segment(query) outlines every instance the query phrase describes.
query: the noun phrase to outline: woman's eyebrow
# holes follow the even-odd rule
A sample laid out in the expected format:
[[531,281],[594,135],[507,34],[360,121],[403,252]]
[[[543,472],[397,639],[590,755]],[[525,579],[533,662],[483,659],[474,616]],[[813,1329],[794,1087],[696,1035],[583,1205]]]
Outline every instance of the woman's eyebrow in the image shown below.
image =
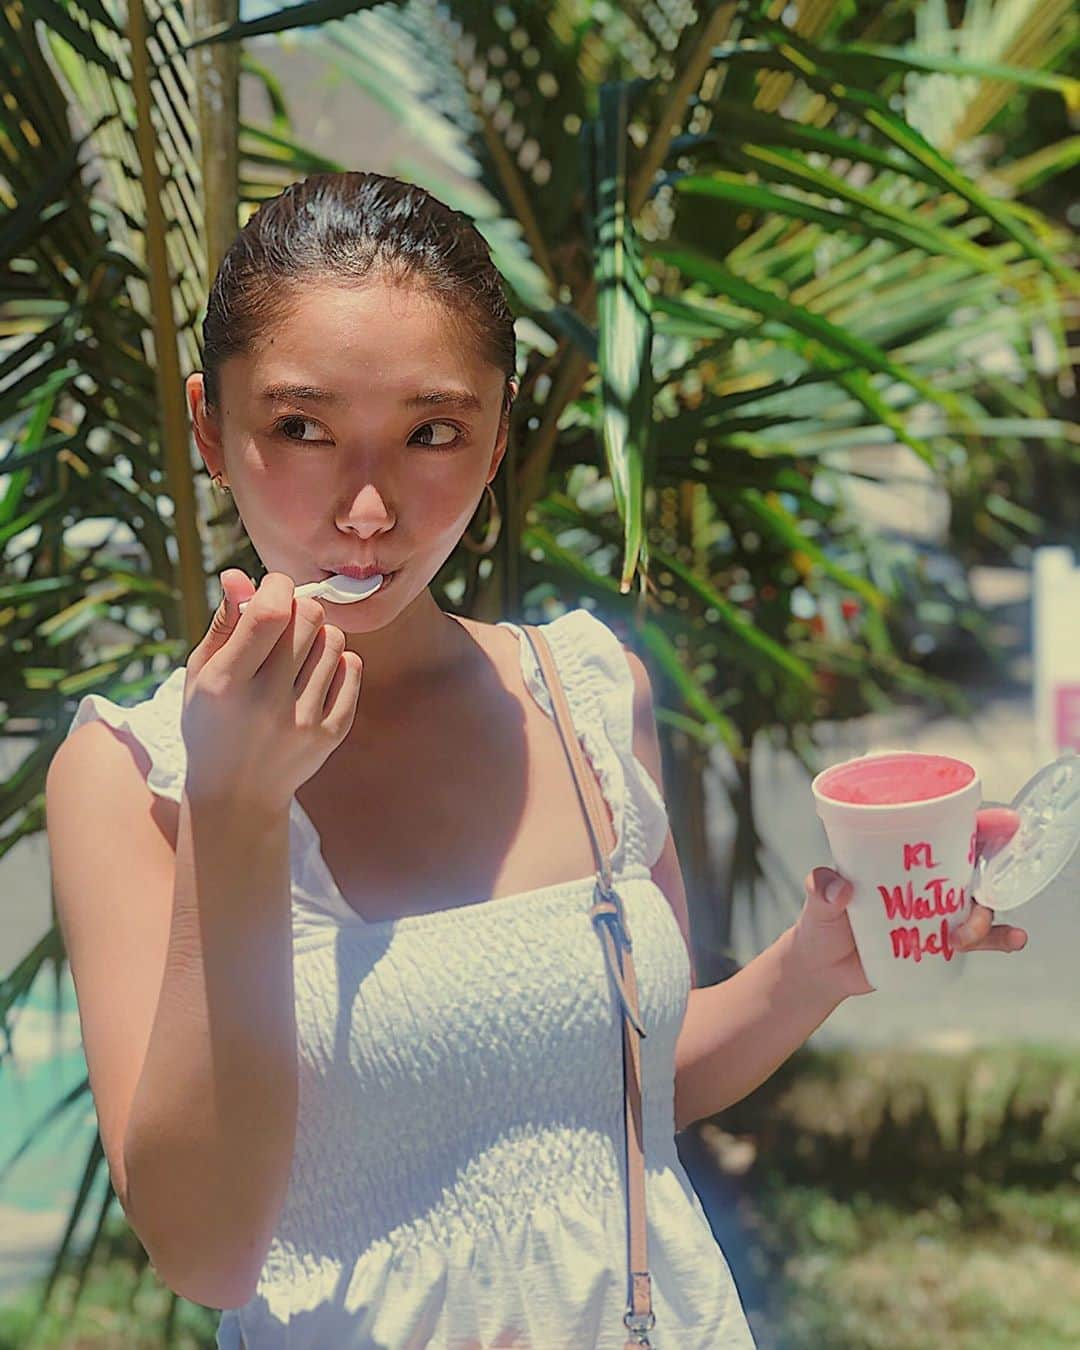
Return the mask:
[[[261,390],[260,398],[264,401],[298,401],[319,402],[331,405],[341,405],[344,401],[340,395],[317,386],[285,383],[274,383]],[[410,407],[423,406],[453,406],[463,411],[482,412],[482,403],[476,395],[466,390],[452,389],[435,389],[414,395],[402,400],[402,406]]]

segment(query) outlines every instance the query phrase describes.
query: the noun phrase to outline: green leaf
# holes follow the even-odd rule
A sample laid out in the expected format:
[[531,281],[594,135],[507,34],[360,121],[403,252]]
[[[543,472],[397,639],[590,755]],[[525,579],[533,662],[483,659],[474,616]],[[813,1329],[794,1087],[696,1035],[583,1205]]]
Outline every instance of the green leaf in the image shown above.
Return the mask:
[[730,601],[707,580],[669,553],[656,549],[652,555],[657,568],[670,571],[679,577],[691,593],[705,605],[717,609],[722,622],[745,643],[747,655],[756,665],[772,669],[806,687],[813,688],[815,684],[812,670],[767,634],[758,629],[749,615]]
[[1020,222],[1017,211],[982,190],[945,155],[934,148],[916,129],[891,110],[880,94],[857,83],[857,72],[846,66],[843,71],[831,63],[831,53],[812,44],[778,25],[764,25],[758,29],[766,40],[719,45],[712,50],[714,59],[784,70],[798,76],[806,85],[864,121],[932,174],[941,189],[954,191],[1012,238],[1062,282],[1072,287],[1080,287],[1080,274],[1060,261]]
[[[717,260],[673,245],[653,245],[650,252],[694,280],[701,280],[747,307],[779,320],[812,340],[805,347],[805,357],[815,363],[836,368],[836,379],[858,398],[872,413],[931,466],[938,460],[932,447],[909,432],[903,420],[896,415],[874,387],[863,366],[906,382],[935,403],[942,403],[963,420],[964,412],[956,400],[908,367],[902,366],[873,344],[815,314],[741,278]],[[850,358],[854,358],[860,368],[850,369]]]
[[179,51],[190,51],[201,46],[221,42],[233,42],[266,34],[279,33],[302,27],[319,26],[359,12],[383,6],[388,0],[305,0],[305,2],[287,7],[256,19],[219,26],[200,33],[190,41],[180,46]]
[[[640,638],[658,666],[679,692],[687,706],[699,713],[706,727],[712,728],[736,759],[741,760],[746,752],[742,737],[733,721],[718,709],[714,701],[681,659],[678,652],[660,625],[647,620],[637,628]],[[665,719],[676,723],[676,718],[670,715]]]
[[1004,80],[1024,87],[1051,90],[1061,95],[1070,113],[1080,112],[1080,80],[1048,71],[1038,70],[996,62],[988,62],[945,54],[937,54],[883,44],[846,43],[828,48],[830,61],[848,74],[849,78],[856,76],[864,83],[869,73],[879,77],[892,70],[939,72],[960,75],[974,75],[985,79]]
[[[816,153],[833,159],[864,163],[885,171],[912,177],[936,186],[935,178],[920,165],[913,163],[909,156],[890,146],[881,147],[869,140],[842,134],[830,128],[801,123],[777,113],[769,113],[723,98],[717,98],[710,102],[715,124],[723,129],[696,134],[685,134],[674,139],[665,163],[674,163],[685,156],[708,161],[709,156],[699,152],[712,150],[721,155],[747,141],[760,145],[779,145]],[[651,191],[656,192],[663,184],[659,181]]]
[[[55,0],[23,0],[26,13],[31,19],[40,21],[50,34],[54,34],[70,45],[84,60],[102,70],[115,79],[123,80],[123,74],[113,58],[100,48],[92,32],[78,24],[68,13],[66,7]],[[107,28],[115,35],[120,31],[116,22],[106,15],[105,22]]]
[[740,498],[746,508],[756,517],[766,533],[780,540],[792,550],[802,552],[820,565],[824,572],[844,587],[858,594],[876,609],[884,611],[888,606],[888,599],[879,589],[866,579],[840,566],[811,538],[798,528],[798,521],[783,505],[773,492],[766,497],[759,489],[751,488],[740,493]]
[[953,255],[974,269],[1001,276],[1006,266],[992,251],[970,243],[952,229],[937,227],[927,220],[927,215],[884,200],[870,191],[859,190],[842,178],[823,169],[814,168],[792,152],[748,144],[728,152],[751,171],[777,180],[782,186],[810,190],[835,203],[846,202],[849,209],[827,208],[794,196],[749,183],[746,177],[720,171],[673,180],[675,191],[715,197],[812,221],[832,231],[847,230],[859,235],[886,238],[904,248],[917,248],[934,257]]
[[626,165],[628,146],[627,121],[628,86],[622,83],[604,85],[600,92],[600,111],[595,127],[596,237],[595,268],[598,280],[598,317],[599,429],[617,507],[626,531],[620,591],[628,592],[640,558],[645,569],[649,565],[644,529],[644,476],[652,424],[652,331],[650,298],[645,287],[634,228],[628,208]]

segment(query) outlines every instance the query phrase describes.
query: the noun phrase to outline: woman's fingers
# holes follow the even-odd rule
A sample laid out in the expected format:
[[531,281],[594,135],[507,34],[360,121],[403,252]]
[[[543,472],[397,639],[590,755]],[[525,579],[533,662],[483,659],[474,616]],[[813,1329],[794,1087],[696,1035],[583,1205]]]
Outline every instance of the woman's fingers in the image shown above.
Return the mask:
[[971,911],[966,920],[952,932],[953,945],[957,947],[969,948],[982,942],[990,931],[993,921],[993,911],[974,900]]
[[1017,812],[1007,806],[994,805],[980,809],[977,814],[977,832],[976,847],[977,855],[990,859],[1009,841],[1019,828],[1020,818]]
[[960,949],[966,952],[971,951],[993,951],[1012,952],[1022,950],[1027,944],[1028,936],[1025,930],[1009,925],[993,925],[985,938],[975,946],[965,945]]
[[965,951],[986,950],[1010,952],[1020,950],[1027,944],[1027,933],[1022,929],[1006,924],[993,925],[994,911],[973,900],[972,910],[967,919],[952,934],[953,947]]

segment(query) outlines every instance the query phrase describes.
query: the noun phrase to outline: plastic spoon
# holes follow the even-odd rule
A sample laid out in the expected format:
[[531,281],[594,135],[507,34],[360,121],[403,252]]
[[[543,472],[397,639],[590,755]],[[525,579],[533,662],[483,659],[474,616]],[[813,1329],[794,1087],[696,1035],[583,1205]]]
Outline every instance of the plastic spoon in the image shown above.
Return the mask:
[[[296,598],[307,596],[324,597],[335,603],[351,603],[368,597],[379,589],[384,579],[383,574],[374,574],[368,578],[359,579],[340,574],[335,574],[321,581],[302,584],[293,590]],[[238,605],[241,613],[251,601],[247,600]]]

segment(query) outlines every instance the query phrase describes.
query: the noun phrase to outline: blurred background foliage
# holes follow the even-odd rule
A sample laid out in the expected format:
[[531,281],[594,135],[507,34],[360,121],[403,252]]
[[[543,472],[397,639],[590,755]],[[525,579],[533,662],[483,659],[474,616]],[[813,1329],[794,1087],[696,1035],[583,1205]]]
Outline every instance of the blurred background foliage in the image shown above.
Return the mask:
[[[285,32],[390,112],[447,170],[394,169],[475,218],[502,271],[516,319],[520,381],[505,468],[496,481],[504,528],[490,556],[457,549],[432,584],[440,604],[453,612],[541,621],[580,603],[595,608],[646,661],[653,678],[669,808],[688,890],[697,963],[704,984],[730,973],[732,883],[748,877],[795,896],[799,882],[766,869],[752,808],[751,748],[759,735],[790,747],[813,768],[816,727],[913,699],[964,708],[949,663],[929,659],[947,637],[954,659],[996,659],[966,578],[976,562],[1026,563],[1032,544],[1067,538],[1080,520],[1077,424],[1070,419],[1077,298],[1074,220],[1080,84],[1068,74],[1080,24],[1069,0],[869,5],[851,0],[510,4],[314,0],[241,22],[228,5],[151,0],[9,0],[0,12],[0,269],[0,539],[0,728],[30,748],[2,788],[0,855],[44,826],[44,774],[80,697],[95,691],[124,704],[147,697],[204,634],[224,566],[264,575],[230,502],[210,491],[188,428],[182,378],[198,366],[205,291],[225,247],[256,206],[308,172],[357,168],[298,144],[284,87],[241,41]],[[709,840],[705,776],[720,754],[737,826],[731,858],[717,858]],[[0,984],[4,1026],[44,964],[65,961],[55,923]],[[870,486],[915,504],[915,529],[874,521],[860,492]],[[257,126],[238,118],[238,79],[262,88],[270,116]],[[86,1198],[102,1168],[100,1150],[87,1160]]]

